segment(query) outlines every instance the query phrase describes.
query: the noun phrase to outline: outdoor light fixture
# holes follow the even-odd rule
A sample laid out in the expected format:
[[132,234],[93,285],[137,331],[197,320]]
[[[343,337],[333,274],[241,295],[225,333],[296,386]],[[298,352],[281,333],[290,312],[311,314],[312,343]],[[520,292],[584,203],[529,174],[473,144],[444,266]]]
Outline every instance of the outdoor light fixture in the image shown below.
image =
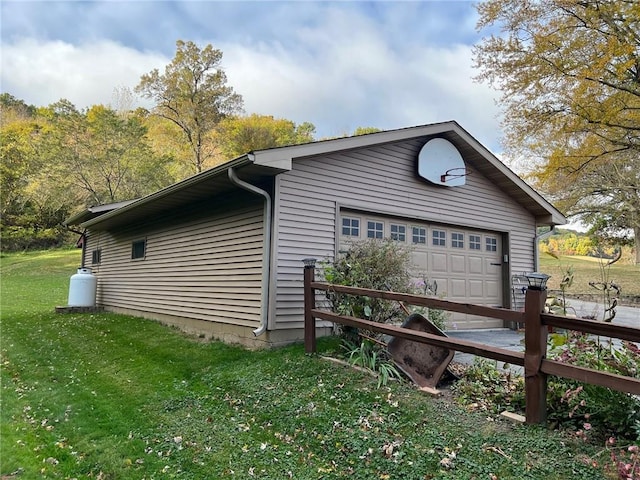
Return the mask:
[[528,289],[537,290],[546,290],[546,285],[547,281],[551,276],[544,273],[537,272],[533,272],[525,275],[528,281],[529,285]]
[[316,260],[315,258],[306,258],[301,261],[304,263],[304,267],[307,268],[315,268]]

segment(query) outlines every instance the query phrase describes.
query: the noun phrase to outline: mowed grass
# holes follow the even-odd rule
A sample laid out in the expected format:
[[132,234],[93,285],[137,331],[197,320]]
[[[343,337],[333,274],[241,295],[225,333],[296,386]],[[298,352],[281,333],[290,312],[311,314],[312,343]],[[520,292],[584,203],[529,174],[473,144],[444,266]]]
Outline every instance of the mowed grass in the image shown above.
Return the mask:
[[574,294],[597,294],[602,293],[590,286],[588,282],[603,282],[603,271],[606,275],[605,281],[611,281],[619,285],[622,290],[622,295],[635,296],[640,296],[640,266],[628,264],[615,263],[603,270],[601,262],[598,258],[581,256],[562,256],[556,259],[547,254],[541,253],[540,258],[540,270],[552,276],[548,282],[549,289],[560,289],[560,282],[566,269],[571,266],[574,272],[574,281],[568,292]]
[[[79,261],[78,251],[58,251],[5,256],[2,260],[1,391],[0,474],[17,478],[176,479],[258,478],[281,479],[528,479],[607,478],[599,465],[608,460],[603,449],[539,427],[515,425],[481,414],[467,412],[448,400],[428,398],[409,385],[395,382],[388,388],[376,389],[376,380],[367,375],[304,353],[300,345],[266,351],[250,351],[216,342],[204,343],[152,321],[117,314],[53,314],[54,305],[65,305],[70,274],[74,273]],[[337,349],[335,340],[320,341],[320,350],[326,354]]]

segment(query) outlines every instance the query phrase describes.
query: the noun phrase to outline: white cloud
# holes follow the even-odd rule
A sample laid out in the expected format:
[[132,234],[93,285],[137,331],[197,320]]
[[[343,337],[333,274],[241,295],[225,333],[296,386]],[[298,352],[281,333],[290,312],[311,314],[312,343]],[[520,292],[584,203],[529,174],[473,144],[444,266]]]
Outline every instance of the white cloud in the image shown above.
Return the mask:
[[108,40],[99,41],[77,46],[60,41],[40,41],[33,39],[23,39],[15,42],[2,44],[2,90],[30,104],[41,106],[50,104],[62,98],[66,98],[81,109],[95,104],[111,104],[114,89],[118,87],[128,87],[132,89],[137,85],[142,74],[168,63],[169,59],[154,53],[140,52]]
[[[365,14],[358,4],[335,4],[309,4],[304,12],[291,12],[280,3],[273,14],[285,36],[274,35],[273,18],[263,26],[269,34],[261,35],[256,19],[245,35],[204,40],[197,43],[211,43],[224,52],[223,64],[231,86],[244,97],[246,111],[291,119],[298,123],[309,121],[317,125],[319,137],[349,133],[360,125],[389,129],[455,119],[489,149],[497,149],[499,132],[498,111],[492,99],[497,95],[486,86],[472,82],[471,46],[458,43],[426,41],[424,32],[411,33],[421,22],[409,13],[418,12],[418,4],[401,10],[393,17],[393,3],[377,14]],[[12,38],[2,43],[2,90],[35,105],[47,105],[65,97],[80,108],[100,103],[112,103],[114,87],[133,88],[138,84],[141,75],[155,68],[163,69],[173,55],[126,46],[122,42],[104,39],[76,42]],[[195,37],[174,31],[177,38],[190,39]],[[194,9],[199,4],[185,4]],[[436,17],[428,19],[435,25]]]

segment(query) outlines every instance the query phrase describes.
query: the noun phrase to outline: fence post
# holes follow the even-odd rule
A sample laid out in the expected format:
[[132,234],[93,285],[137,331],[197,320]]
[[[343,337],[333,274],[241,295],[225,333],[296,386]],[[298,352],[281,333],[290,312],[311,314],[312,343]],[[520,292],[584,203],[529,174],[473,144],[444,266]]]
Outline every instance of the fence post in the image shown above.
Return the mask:
[[315,319],[311,313],[314,308],[315,310],[315,290],[310,287],[315,278],[315,268],[316,258],[306,258],[303,260],[304,266],[304,336],[305,352],[309,354],[316,352],[316,336]]
[[546,289],[534,289],[530,287],[526,292],[525,301],[525,386],[526,403],[525,410],[526,424],[541,424],[546,422],[546,408],[547,376],[540,369],[542,361],[546,354],[547,344],[547,327],[541,323],[541,314],[543,312],[546,299]]

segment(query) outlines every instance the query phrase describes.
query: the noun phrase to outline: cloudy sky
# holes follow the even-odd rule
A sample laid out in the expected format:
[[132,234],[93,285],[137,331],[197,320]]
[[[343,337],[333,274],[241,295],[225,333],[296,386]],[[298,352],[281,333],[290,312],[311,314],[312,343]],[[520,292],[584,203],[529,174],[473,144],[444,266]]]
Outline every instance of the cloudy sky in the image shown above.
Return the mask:
[[174,56],[176,40],[194,41],[201,46],[210,44],[224,52],[223,64],[230,85],[244,97],[245,112],[267,114],[301,123],[307,120],[317,126],[317,138],[351,133],[358,125],[390,129],[455,119],[491,151],[500,152],[500,115],[494,101],[498,94],[485,85],[473,82],[472,47],[482,36],[475,29],[477,14],[471,1],[392,1],[388,2],[248,1],[219,2],[215,1],[4,1],[0,2],[1,33],[1,90],[29,103],[42,107],[65,97],[81,109],[94,104],[115,104],[114,89],[125,87],[134,89],[142,75],[157,67],[161,72]]

